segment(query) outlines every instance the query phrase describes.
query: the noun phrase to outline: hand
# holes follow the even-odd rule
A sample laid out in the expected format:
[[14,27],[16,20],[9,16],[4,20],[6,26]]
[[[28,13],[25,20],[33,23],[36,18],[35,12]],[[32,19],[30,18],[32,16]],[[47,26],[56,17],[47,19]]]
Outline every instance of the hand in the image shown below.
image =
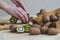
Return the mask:
[[26,13],[26,8],[22,0],[10,0],[18,7],[21,7]]
[[7,6],[7,2],[6,4],[3,0],[0,0],[0,8],[7,12],[9,14],[16,17],[24,23],[28,22],[28,17],[26,12],[20,7],[12,7],[8,5]]
[[[10,10],[10,12],[9,13],[14,16],[16,17],[24,23],[28,22],[28,16],[27,16],[27,13],[22,8],[19,7],[15,7],[15,8],[13,7],[7,10]],[[10,13],[11,12],[11,13]]]

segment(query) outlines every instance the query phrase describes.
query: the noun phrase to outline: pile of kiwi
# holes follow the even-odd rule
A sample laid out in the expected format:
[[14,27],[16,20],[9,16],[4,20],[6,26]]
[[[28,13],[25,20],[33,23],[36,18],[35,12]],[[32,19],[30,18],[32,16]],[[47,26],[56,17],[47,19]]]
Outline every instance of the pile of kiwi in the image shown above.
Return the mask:
[[22,33],[27,32],[25,33],[29,32],[29,30],[31,26],[30,24],[21,25],[11,24],[9,27],[10,31],[13,32]]
[[42,26],[38,24],[32,24],[34,25],[27,24],[23,26],[18,25],[20,26],[18,26],[14,24],[10,25],[10,27],[9,27],[11,32],[24,33],[30,33],[32,35],[36,35],[43,34],[54,35],[58,34],[58,32],[56,28],[56,23],[49,22],[47,23]]
[[[40,33],[41,34],[55,35],[58,34],[58,32],[56,27],[58,27],[56,26],[56,21],[59,21],[60,20],[60,13],[56,13],[56,15],[52,15],[48,17],[46,14],[47,13],[45,10],[45,9],[41,9],[39,13],[37,13],[37,15],[39,17],[40,15],[42,15],[42,21],[39,23],[38,22],[33,20],[33,24],[35,24],[32,28],[30,28],[30,34],[35,34],[36,31],[38,31],[37,33],[39,34]],[[36,25],[40,25],[40,28],[39,28],[39,26],[36,26]],[[34,29],[34,28],[36,28]],[[38,29],[38,30],[37,29]],[[40,30],[39,30],[40,29]],[[40,32],[39,32],[40,31]]]
[[32,22],[29,24],[25,24],[27,25],[21,26],[11,25],[10,28],[11,32],[21,32],[19,33],[23,32],[27,32],[31,34],[31,35],[35,35],[42,34],[54,35],[58,34],[58,32],[56,28],[57,27],[56,24],[56,20],[57,22],[60,18],[60,13],[55,14],[57,15],[52,15],[48,17],[47,17],[46,13],[48,13],[44,10],[46,9],[42,9],[39,11],[41,12],[36,15],[38,16],[42,15],[42,21],[39,23],[38,23],[31,18],[29,20]]

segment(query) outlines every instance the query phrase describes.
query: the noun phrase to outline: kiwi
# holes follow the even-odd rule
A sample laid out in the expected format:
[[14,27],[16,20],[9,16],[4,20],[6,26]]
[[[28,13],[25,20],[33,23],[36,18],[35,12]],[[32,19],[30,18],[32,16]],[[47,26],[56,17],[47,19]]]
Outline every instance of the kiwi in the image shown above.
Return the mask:
[[53,22],[47,27],[52,28],[56,28],[56,24],[57,23]]
[[37,13],[37,15],[38,17],[42,15],[47,13],[45,9],[41,9],[39,13]]
[[60,20],[60,13],[56,13],[57,19]]
[[12,16],[10,19],[10,23],[13,24],[15,24],[16,23],[18,19],[16,17]]
[[48,27],[51,22],[46,23],[43,27],[40,28],[42,34],[46,34],[48,29]]
[[42,19],[43,24],[48,23],[50,21],[49,17],[46,16],[48,15],[44,15],[43,14]]
[[50,22],[56,22],[57,21],[57,17],[55,15],[51,15],[50,18]]
[[49,28],[45,26],[40,29],[42,34],[46,34],[46,33],[48,29]]
[[58,30],[57,32],[56,28],[49,28],[47,32],[48,35],[54,35],[58,34]]
[[40,14],[46,14],[47,13],[45,9],[41,9],[40,12]]
[[30,34],[33,35],[37,35],[41,33],[39,28],[34,27],[30,27]]
[[27,24],[23,26],[24,28],[24,32],[30,32],[30,29],[31,25],[29,24]]
[[16,32],[16,27],[18,27],[14,24],[12,24],[12,26],[11,24],[9,28],[11,32]]
[[37,24],[34,24],[33,27],[41,28],[41,26]]
[[17,34],[18,33],[23,33],[25,31],[24,28],[24,27],[19,25],[19,26],[16,27]]

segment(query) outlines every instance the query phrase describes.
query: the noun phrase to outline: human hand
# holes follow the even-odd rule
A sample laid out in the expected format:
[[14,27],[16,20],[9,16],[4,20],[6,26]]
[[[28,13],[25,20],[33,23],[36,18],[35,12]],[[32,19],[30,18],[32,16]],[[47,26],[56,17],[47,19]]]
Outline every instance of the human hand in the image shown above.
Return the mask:
[[2,9],[8,13],[9,14],[16,17],[24,23],[28,22],[29,21],[28,18],[27,13],[20,7],[11,7],[10,5],[6,5],[8,4],[6,3],[2,0],[0,0],[0,5],[1,9]]
[[26,9],[25,5],[22,0],[11,0],[17,7],[21,7],[26,13]]

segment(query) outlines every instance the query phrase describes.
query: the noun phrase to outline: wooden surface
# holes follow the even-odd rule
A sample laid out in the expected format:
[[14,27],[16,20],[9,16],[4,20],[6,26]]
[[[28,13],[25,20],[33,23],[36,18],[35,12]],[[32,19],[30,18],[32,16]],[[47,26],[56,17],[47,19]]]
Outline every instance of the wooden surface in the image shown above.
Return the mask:
[[56,22],[57,26],[57,29],[60,34],[60,21],[58,21]]

